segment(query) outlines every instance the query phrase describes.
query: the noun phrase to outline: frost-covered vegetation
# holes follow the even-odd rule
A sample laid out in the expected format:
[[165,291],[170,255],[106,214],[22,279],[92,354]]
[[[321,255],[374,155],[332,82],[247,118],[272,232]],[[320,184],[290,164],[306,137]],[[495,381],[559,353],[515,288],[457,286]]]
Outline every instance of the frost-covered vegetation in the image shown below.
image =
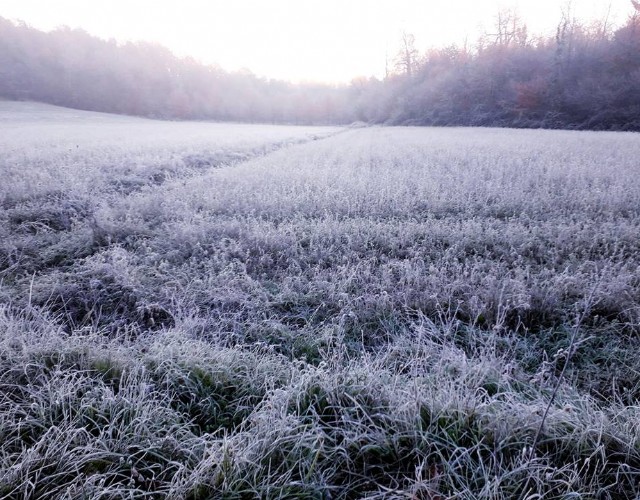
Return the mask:
[[155,122],[4,104],[1,136],[0,289],[0,498],[59,498],[634,498],[640,495],[640,341],[640,137],[636,134],[451,128],[302,128]]

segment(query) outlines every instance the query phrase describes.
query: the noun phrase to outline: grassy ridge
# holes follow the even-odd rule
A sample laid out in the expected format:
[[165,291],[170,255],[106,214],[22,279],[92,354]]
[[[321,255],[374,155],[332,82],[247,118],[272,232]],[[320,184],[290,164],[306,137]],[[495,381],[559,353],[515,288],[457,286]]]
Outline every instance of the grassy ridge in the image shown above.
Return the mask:
[[[189,134],[141,147],[113,140],[123,125],[94,130],[92,154],[72,153],[82,173],[72,181],[47,149],[47,127],[39,123],[41,136],[22,152],[20,136],[6,141],[4,170],[15,185],[6,187],[0,224],[1,299],[0,494],[10,497],[151,497],[462,498],[564,498],[576,495],[598,498],[633,498],[639,494],[640,446],[638,425],[640,296],[638,136],[630,134],[451,129],[353,129],[318,141],[336,130],[276,128],[243,129],[225,146],[226,156],[241,155],[230,168],[186,165],[184,156],[220,149],[219,127],[194,141]],[[135,164],[139,188],[123,190],[115,180],[126,163]],[[172,173],[157,181],[141,172],[169,165]],[[22,184],[17,166],[30,165],[25,174],[48,182]],[[114,156],[111,169],[95,159]]]

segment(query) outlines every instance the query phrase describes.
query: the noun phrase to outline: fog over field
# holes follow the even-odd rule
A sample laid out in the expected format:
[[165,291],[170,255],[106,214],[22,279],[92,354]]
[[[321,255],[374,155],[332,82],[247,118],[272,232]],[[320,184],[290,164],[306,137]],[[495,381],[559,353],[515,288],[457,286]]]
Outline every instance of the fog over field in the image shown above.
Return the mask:
[[149,1],[3,0],[0,4],[0,500],[97,499],[205,500],[210,499],[632,500],[640,498],[640,4],[637,0],[451,0],[447,2],[396,0]]

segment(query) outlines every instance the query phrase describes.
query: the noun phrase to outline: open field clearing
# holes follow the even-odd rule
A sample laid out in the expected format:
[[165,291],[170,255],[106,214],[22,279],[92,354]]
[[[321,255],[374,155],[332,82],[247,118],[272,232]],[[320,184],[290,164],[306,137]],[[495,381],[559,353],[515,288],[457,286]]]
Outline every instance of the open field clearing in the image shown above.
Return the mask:
[[314,139],[334,133],[340,129],[333,127],[310,127],[272,126],[199,122],[166,122],[114,115],[81,111],[34,103],[14,103],[0,100],[0,166],[4,181],[0,186],[0,195],[4,208],[31,199],[53,198],[62,196],[71,199],[94,194],[121,194],[142,189],[148,184],[160,184],[169,178],[193,175],[209,168],[225,166],[273,151],[285,146]]
[[624,133],[448,128],[328,128],[157,122],[20,103],[0,104],[0,498],[583,498],[622,499],[640,496],[640,135]]

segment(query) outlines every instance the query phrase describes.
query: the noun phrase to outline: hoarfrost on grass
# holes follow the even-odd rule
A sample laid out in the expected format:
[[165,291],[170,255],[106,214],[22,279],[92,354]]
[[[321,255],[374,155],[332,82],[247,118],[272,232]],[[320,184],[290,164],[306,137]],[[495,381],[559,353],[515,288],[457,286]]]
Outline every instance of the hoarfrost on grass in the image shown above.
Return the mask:
[[[0,103],[0,169],[4,181],[0,188],[0,496],[41,497],[51,495],[128,497],[145,494],[173,497],[284,497],[513,498],[517,496],[632,498],[640,494],[640,429],[637,425],[640,315],[640,138],[637,134],[458,128],[310,128],[158,122],[21,103]],[[573,331],[578,339],[571,354],[569,341]]]

